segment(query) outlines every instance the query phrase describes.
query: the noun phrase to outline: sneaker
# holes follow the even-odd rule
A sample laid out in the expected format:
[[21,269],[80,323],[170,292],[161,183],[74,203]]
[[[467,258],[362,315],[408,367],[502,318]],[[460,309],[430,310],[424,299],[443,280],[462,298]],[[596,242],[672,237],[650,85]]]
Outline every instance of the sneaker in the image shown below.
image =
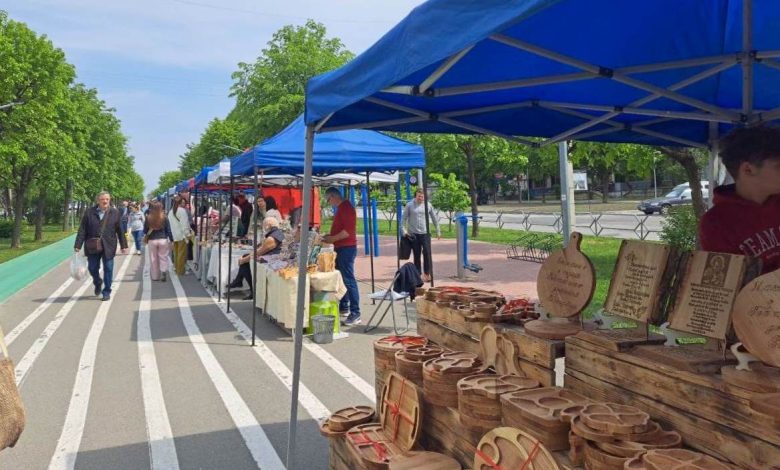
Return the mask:
[[353,317],[349,316],[343,323],[345,326],[349,326],[360,325],[361,323],[361,319],[358,315],[358,317]]
[[160,281],[162,282],[166,282],[167,280],[167,273],[163,272],[161,275]]
[[95,296],[101,296],[102,286],[102,281],[101,283],[95,286],[94,293]]
[[339,316],[345,318],[349,316],[350,314],[349,310],[339,311]]
[[106,301],[110,300],[110,294],[104,294],[102,298],[102,301]]

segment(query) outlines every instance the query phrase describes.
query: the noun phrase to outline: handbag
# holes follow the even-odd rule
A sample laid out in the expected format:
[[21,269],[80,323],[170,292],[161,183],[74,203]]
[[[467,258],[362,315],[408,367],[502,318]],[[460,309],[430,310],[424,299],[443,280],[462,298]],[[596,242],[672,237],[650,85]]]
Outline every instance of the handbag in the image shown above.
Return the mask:
[[143,243],[146,244],[148,244],[150,237],[150,235],[156,231],[156,229],[152,229],[151,231],[144,235],[143,239]]
[[99,237],[87,239],[85,243],[85,250],[86,254],[91,255],[101,254],[103,250],[102,238],[107,221],[111,212],[110,208],[105,214],[102,221],[100,230]]
[[4,356],[0,363],[0,450],[10,447],[15,445],[24,429],[26,421],[26,415],[18,388],[16,384],[13,361],[9,357],[2,329],[0,327],[0,348]]

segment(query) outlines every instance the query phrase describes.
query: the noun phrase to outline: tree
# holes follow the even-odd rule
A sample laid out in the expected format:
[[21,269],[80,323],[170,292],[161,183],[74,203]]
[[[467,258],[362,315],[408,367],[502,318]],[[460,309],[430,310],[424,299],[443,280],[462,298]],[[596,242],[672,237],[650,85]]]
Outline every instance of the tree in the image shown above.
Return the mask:
[[468,185],[458,180],[455,174],[451,173],[446,177],[437,173],[430,173],[429,177],[437,186],[436,190],[432,195],[429,202],[437,209],[445,213],[449,223],[450,232],[455,213],[464,211],[469,208],[470,200],[468,190]]
[[706,205],[704,202],[701,185],[701,170],[698,160],[702,158],[701,151],[696,149],[679,147],[659,147],[658,150],[665,155],[679,164],[684,169],[690,185],[693,208],[693,212],[697,221],[700,221],[706,209]]
[[653,158],[659,155],[658,151],[651,147],[639,145],[590,142],[573,142],[570,148],[570,158],[573,164],[588,169],[589,173],[598,181],[601,189],[602,202],[606,203],[608,199],[610,178],[616,171],[620,169],[633,173],[645,175],[652,169]]
[[222,120],[214,117],[210,122],[202,134],[198,143],[187,145],[187,150],[184,155],[180,156],[180,173],[185,177],[191,177],[195,175],[204,167],[216,164],[226,156],[235,155],[242,147],[240,136],[244,127],[242,123],[231,120]]
[[173,171],[168,171],[161,174],[158,181],[158,186],[153,190],[152,195],[156,196],[160,194],[165,193],[172,187],[181,182],[182,178],[180,171],[176,170],[171,170]]
[[248,123],[240,136],[243,143],[251,145],[274,135],[295,119],[303,111],[306,82],[312,77],[340,67],[353,58],[353,54],[346,49],[340,39],[327,37],[326,27],[322,24],[309,19],[304,26],[287,25],[276,32],[267,46],[253,64],[239,63],[239,70],[233,73],[234,84],[231,89],[231,96],[236,98],[236,104],[229,116],[228,120]]

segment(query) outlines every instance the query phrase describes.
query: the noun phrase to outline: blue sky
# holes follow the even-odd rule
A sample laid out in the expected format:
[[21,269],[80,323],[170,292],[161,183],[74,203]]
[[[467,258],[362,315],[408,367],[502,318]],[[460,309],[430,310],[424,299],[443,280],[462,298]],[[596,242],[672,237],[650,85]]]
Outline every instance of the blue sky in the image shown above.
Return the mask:
[[287,0],[283,2],[262,0],[0,0],[0,9],[7,11],[12,19],[25,22],[39,34],[47,34],[76,67],[79,81],[97,89],[108,105],[115,108],[128,138],[130,150],[136,159],[136,168],[143,177],[149,190],[155,187],[160,173],[176,168],[187,143],[196,141],[210,119],[225,116],[234,104],[228,96],[232,73],[240,62],[252,62],[277,29],[287,24],[303,24],[308,17],[326,24],[330,35],[339,37],[351,51],[361,53],[423,0]]

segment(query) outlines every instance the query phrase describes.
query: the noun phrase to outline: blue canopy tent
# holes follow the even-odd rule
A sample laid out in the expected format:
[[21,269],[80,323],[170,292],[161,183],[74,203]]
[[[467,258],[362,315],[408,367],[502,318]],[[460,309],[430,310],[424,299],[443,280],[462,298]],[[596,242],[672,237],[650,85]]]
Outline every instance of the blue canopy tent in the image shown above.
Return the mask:
[[[416,132],[489,134],[536,146],[559,143],[564,207],[564,235],[570,234],[573,217],[573,195],[566,140],[574,140],[707,147],[711,150],[709,177],[713,187],[722,173],[717,160],[717,138],[734,126],[776,122],[780,116],[780,62],[780,31],[776,26],[780,17],[780,3],[772,0],[656,0],[645,2],[614,0],[430,0],[415,9],[369,49],[343,67],[309,80],[306,97],[307,170],[309,174],[314,133],[356,128]],[[296,338],[293,397],[288,448],[288,468],[294,467],[297,414],[297,380],[300,369],[300,341]],[[540,143],[517,136],[545,137]],[[302,321],[302,303],[298,303],[298,321]]]

